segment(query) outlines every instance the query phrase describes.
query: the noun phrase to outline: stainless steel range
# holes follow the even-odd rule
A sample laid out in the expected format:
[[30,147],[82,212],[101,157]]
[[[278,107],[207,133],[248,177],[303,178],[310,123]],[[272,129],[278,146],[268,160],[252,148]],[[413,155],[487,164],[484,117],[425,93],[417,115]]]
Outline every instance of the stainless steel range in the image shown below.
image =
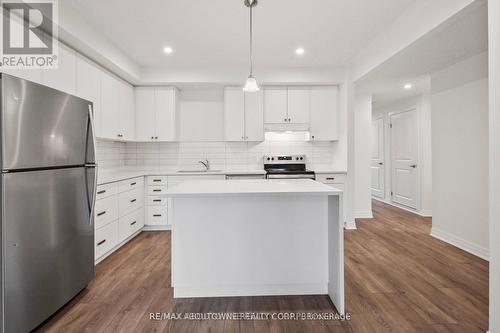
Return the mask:
[[310,179],[315,180],[315,175],[314,171],[306,170],[306,155],[299,154],[297,155],[274,155],[264,156],[264,169],[267,173],[266,174],[266,179]]

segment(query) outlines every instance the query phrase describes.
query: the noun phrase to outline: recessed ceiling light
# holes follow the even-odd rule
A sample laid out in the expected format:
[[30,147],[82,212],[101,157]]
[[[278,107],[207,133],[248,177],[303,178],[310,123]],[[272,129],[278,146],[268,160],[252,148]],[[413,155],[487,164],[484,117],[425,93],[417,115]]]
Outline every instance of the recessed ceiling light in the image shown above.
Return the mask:
[[305,52],[304,48],[297,48],[295,51],[296,54],[299,55],[303,55]]
[[173,51],[174,50],[170,47],[164,47],[163,50],[164,53],[167,54],[171,54]]
[[409,90],[413,88],[413,85],[410,83],[408,83],[404,85],[404,89]]

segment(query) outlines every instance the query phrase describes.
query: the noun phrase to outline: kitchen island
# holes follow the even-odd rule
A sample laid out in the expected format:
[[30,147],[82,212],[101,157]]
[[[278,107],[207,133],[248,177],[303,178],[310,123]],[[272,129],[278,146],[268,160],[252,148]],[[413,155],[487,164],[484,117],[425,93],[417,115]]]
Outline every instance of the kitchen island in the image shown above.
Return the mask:
[[163,194],[173,201],[169,215],[172,220],[172,285],[175,297],[207,297],[328,294],[339,312],[344,314],[343,224],[341,218],[342,191],[311,180],[212,180],[186,182],[169,189]]

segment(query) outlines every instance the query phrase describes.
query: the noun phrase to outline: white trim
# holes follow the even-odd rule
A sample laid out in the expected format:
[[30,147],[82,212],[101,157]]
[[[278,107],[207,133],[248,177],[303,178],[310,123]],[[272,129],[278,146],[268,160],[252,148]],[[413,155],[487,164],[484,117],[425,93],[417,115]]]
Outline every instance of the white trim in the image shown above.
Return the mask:
[[478,245],[447,232],[433,227],[431,230],[431,236],[432,236],[443,241],[461,249],[467,252],[483,259],[489,261],[489,249]]
[[394,202],[383,199],[378,197],[372,196],[372,200],[373,199],[378,201],[392,206],[418,215],[424,217],[432,217],[432,210],[425,210],[419,211],[412,208],[401,205]]
[[369,211],[354,212],[356,213],[354,214],[355,218],[359,218],[368,219],[373,218],[373,214],[371,210]]
[[272,296],[295,295],[328,295],[328,283],[317,283],[315,284],[301,284],[279,285],[269,285],[217,286],[174,286],[174,298],[216,297],[227,297],[250,296]]
[[355,220],[351,220],[353,221],[346,221],[344,227],[346,228],[344,229],[351,230],[356,230],[357,228]]

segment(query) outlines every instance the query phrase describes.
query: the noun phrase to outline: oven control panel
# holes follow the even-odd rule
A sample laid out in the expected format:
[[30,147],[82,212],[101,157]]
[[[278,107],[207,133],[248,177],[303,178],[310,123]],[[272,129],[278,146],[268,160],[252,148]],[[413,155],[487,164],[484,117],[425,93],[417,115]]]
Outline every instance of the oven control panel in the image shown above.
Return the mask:
[[306,164],[306,155],[302,154],[294,154],[292,155],[268,155],[264,156],[264,164]]

